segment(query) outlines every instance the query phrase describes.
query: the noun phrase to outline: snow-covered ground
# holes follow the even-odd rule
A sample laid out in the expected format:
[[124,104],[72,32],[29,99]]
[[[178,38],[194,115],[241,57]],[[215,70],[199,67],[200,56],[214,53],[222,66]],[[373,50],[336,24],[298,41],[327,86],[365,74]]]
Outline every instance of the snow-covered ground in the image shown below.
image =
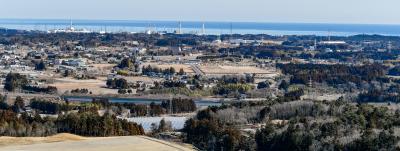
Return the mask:
[[189,118],[185,117],[136,117],[132,118],[127,118],[128,121],[137,123],[142,125],[145,131],[147,132],[151,131],[151,126],[154,122],[157,126],[159,124],[162,119],[166,119],[164,120],[168,122],[168,121],[172,123],[172,128],[175,129],[181,129],[184,127],[185,121]]

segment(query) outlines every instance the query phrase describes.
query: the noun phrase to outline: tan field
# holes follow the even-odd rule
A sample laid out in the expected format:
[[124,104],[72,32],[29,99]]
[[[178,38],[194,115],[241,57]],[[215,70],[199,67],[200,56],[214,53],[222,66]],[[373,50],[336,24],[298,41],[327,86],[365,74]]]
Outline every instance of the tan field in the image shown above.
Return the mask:
[[179,60],[190,60],[198,58],[196,57],[203,55],[201,54],[194,54],[190,56],[189,55],[183,56],[180,55],[176,56],[153,56],[156,58],[163,61],[176,61],[178,57],[179,58],[181,59]]
[[153,78],[141,76],[135,76],[133,77],[123,77],[129,82],[134,82],[132,83],[139,81],[141,81],[147,83],[154,83],[156,81],[158,82],[162,80],[161,78]]
[[63,93],[74,89],[87,89],[96,95],[107,94],[118,94],[116,90],[105,88],[106,86],[106,78],[104,77],[99,77],[98,79],[92,80],[78,80],[70,78],[59,78],[55,79],[55,82],[50,86],[54,86],[58,88],[59,93]]
[[130,151],[187,151],[194,150],[189,147],[191,146],[185,147],[177,144],[164,141],[144,136],[136,136],[114,137],[82,137],[74,135],[68,134],[59,134],[54,136],[48,137],[23,137],[19,138],[13,137],[0,137],[0,151],[65,151]]
[[76,141],[83,140],[86,138],[70,134],[63,133],[57,135],[46,137],[10,137],[4,136],[0,137],[0,148],[7,146],[18,145],[26,145],[40,143],[48,143],[66,141]]
[[183,72],[190,73],[194,73],[193,68],[192,70],[191,65],[183,64],[163,64],[151,63],[147,63],[143,65],[147,66],[149,65],[154,66],[155,66],[162,69],[167,69],[172,67],[177,71],[175,72],[179,72],[180,69],[182,69],[185,71]]
[[90,64],[90,66],[92,66],[97,69],[101,69],[108,70],[106,69],[110,70],[115,66],[117,65],[115,64]]
[[114,66],[116,66],[116,64],[89,64],[90,70],[89,68],[89,73],[91,73],[101,76],[105,76],[109,74]]
[[271,73],[267,70],[251,66],[226,66],[214,65],[210,65],[204,66],[206,65],[203,65],[199,68],[206,74],[242,74],[247,73],[266,74]]

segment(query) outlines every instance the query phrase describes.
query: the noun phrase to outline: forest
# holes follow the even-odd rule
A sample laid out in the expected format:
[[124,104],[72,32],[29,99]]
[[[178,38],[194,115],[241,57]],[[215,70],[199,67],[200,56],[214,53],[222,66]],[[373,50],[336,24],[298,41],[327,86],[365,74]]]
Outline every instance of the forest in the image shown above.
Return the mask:
[[143,66],[142,73],[144,75],[146,75],[151,76],[161,74],[168,75],[172,75],[176,73],[175,68],[170,68],[164,69],[164,70],[157,67],[153,67],[149,65],[150,66],[144,67]]
[[310,64],[309,64],[278,64],[277,67],[281,69],[284,74],[291,75],[290,83],[297,84],[308,84],[311,79],[314,82],[322,83],[326,83],[332,86],[335,86],[339,84],[346,84],[350,82],[355,83],[358,87],[364,82],[370,82],[374,80],[378,80],[385,75],[387,71],[387,67],[379,64],[371,64],[360,66],[353,66],[337,64],[335,65]]
[[[41,117],[38,112],[28,112],[23,99],[18,97],[14,104],[10,106],[2,100],[0,114],[0,136],[13,136],[17,137],[34,136],[47,136],[54,135],[58,133],[70,133],[83,136],[116,136],[139,135],[143,135],[144,131],[141,125],[117,118],[113,115],[107,113],[102,116],[98,115],[97,110],[80,110],[76,113],[70,112],[66,112],[72,110],[72,107],[68,107],[68,104],[61,104],[49,102],[45,102],[40,100],[32,100],[30,106],[35,110],[41,111],[42,113],[59,115],[56,117]],[[65,113],[61,114],[61,111],[66,111]]]
[[123,109],[127,109],[129,110],[132,117],[149,116],[157,116],[168,113],[188,113],[196,111],[197,108],[195,103],[194,100],[190,99],[178,98],[173,98],[169,100],[164,100],[159,104],[157,104],[153,102],[148,105],[143,104],[125,103],[113,103],[108,101],[110,100],[106,99],[93,99],[92,102],[96,107],[96,108],[103,109],[107,109],[119,114],[121,113]]
[[[341,98],[333,102],[298,101],[280,102],[276,100],[267,100],[263,102],[256,102],[240,103],[218,107],[214,107],[198,112],[195,117],[187,121],[182,131],[186,133],[185,142],[190,143],[203,150],[257,150],[262,151],[271,150],[286,150],[290,151],[303,150],[398,150],[397,144],[400,140],[398,133],[400,126],[400,110],[391,110],[385,106],[379,107],[366,104],[354,104]],[[253,132],[242,131],[242,128],[249,124],[256,124],[263,123],[260,129]]]
[[41,87],[30,85],[28,80],[26,76],[18,73],[8,73],[6,77],[4,83],[4,89],[11,92],[17,90],[23,90],[28,92],[32,92],[45,93],[53,94],[57,93],[57,88],[55,87],[49,86],[45,87]]

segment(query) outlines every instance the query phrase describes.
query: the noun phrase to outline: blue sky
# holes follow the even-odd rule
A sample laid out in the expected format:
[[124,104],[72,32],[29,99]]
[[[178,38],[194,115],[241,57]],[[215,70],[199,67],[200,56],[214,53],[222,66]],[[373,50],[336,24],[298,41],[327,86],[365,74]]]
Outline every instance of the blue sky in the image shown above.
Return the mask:
[[399,0],[0,0],[0,18],[18,18],[49,19],[96,19],[119,20],[171,20],[175,21],[179,20],[186,21],[243,21],[266,22],[295,22],[318,23],[346,23],[369,24],[400,24],[400,17]]

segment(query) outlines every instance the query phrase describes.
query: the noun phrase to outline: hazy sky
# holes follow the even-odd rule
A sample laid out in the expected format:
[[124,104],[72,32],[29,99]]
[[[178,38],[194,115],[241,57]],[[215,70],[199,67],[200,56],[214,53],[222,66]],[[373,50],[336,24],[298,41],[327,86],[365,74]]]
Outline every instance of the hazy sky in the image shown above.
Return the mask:
[[185,21],[189,20],[194,21],[244,21],[267,22],[303,22],[326,23],[357,23],[380,24],[400,24],[400,0],[0,0],[0,18],[68,19],[101,19],[124,20],[171,20],[175,21],[180,20]]

